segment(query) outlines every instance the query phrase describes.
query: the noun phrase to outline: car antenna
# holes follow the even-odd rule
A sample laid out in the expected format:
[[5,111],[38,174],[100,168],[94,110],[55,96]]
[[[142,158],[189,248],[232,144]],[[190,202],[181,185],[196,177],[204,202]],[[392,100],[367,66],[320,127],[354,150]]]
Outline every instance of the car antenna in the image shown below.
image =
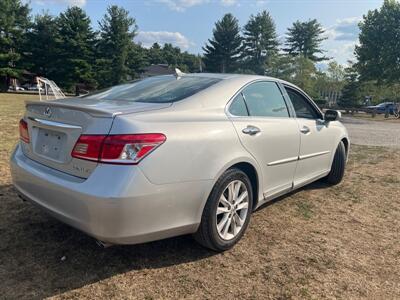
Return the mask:
[[182,77],[185,73],[180,70],[181,69],[175,68],[175,72],[174,75],[177,79],[181,79],[179,78]]

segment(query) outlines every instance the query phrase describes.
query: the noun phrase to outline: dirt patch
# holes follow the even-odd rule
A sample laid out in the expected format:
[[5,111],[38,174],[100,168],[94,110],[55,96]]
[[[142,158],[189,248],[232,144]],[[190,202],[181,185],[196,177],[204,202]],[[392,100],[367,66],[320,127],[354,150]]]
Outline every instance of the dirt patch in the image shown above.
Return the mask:
[[400,150],[377,147],[353,146],[345,178],[342,184],[331,188],[319,182],[268,204],[254,213],[248,230],[242,241],[231,250],[221,254],[216,254],[199,246],[189,237],[180,237],[141,245],[112,247],[104,250],[97,247],[91,238],[53,219],[32,205],[19,200],[11,186],[8,163],[11,146],[17,139],[17,126],[12,124],[17,124],[23,106],[7,100],[0,100],[1,109],[7,108],[8,114],[1,113],[1,129],[2,142],[0,168],[0,298],[11,299],[36,299],[51,297],[55,299],[106,298],[172,299],[181,298],[195,299],[206,298],[286,299],[297,298],[309,299],[338,298],[400,299],[400,176],[398,172],[400,164]]

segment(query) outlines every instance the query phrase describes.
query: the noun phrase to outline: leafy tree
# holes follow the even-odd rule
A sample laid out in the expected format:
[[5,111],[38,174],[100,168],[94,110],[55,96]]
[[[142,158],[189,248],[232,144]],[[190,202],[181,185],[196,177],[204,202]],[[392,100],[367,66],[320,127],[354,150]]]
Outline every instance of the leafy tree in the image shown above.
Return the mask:
[[266,70],[266,75],[279,78],[294,83],[308,93],[311,97],[317,97],[318,95],[315,86],[318,74],[314,62],[307,58],[300,56],[295,57],[288,55],[276,55],[271,58],[271,62]]
[[131,76],[136,72],[128,67],[128,58],[129,52],[133,50],[133,39],[135,36],[137,31],[137,27],[135,19],[129,16],[129,12],[122,8],[114,5],[107,8],[107,13],[99,23],[100,29],[100,39],[98,46],[99,55],[101,58],[99,62],[102,68],[102,72],[100,72],[98,79],[102,86],[107,86],[119,84],[127,80],[129,75]]
[[[344,79],[345,71],[343,66],[332,60],[328,65],[327,71],[317,71],[315,80],[314,85],[314,90],[319,99],[316,99],[319,103],[324,104],[332,105],[337,103],[337,101],[340,96],[344,83]],[[329,100],[328,104],[325,100]]]
[[315,89],[315,80],[317,75],[317,71],[315,65],[313,61],[305,57],[301,56],[298,56],[293,58],[293,68],[294,72],[293,72],[291,81],[302,89],[306,92],[311,96],[315,98],[319,96],[318,95]]
[[29,52],[27,59],[29,63],[31,72],[43,76],[51,78],[55,75],[57,68],[56,64],[58,51],[57,44],[57,35],[58,31],[56,19],[47,13],[36,16],[32,25],[32,29],[27,33],[27,48]]
[[328,78],[333,82],[341,82],[343,81],[346,74],[345,72],[345,68],[341,65],[339,64],[335,61],[331,61],[328,65],[327,74]]
[[393,0],[385,0],[381,8],[370,11],[363,17],[363,21],[359,25],[361,31],[359,37],[359,46],[356,46],[355,53],[358,60],[356,66],[360,74],[361,80],[378,80],[379,83],[392,83],[399,82],[400,76],[400,3]]
[[7,90],[10,83],[11,77],[19,77],[22,71],[22,63],[21,59],[22,55],[22,50],[26,33],[30,24],[30,20],[29,15],[30,11],[28,4],[24,4],[19,0],[0,0],[0,80],[1,78],[0,89]]
[[324,90],[326,91],[324,92],[331,92],[340,93],[344,85],[346,72],[344,67],[336,62],[337,61],[333,61],[328,64],[328,68],[325,73],[318,77],[323,80],[323,86],[317,86],[317,88],[320,92]]
[[220,72],[225,73],[234,71],[237,67],[239,62],[242,49],[242,39],[240,35],[240,31],[237,19],[233,15],[228,13],[219,21],[215,23],[215,27],[213,30],[213,38],[208,40],[208,44],[203,47],[204,53],[204,60],[207,70],[213,72]]
[[58,36],[57,40],[59,53],[57,63],[57,73],[56,80],[64,87],[71,91],[76,84],[84,84],[88,86],[95,86],[93,67],[94,61],[94,47],[95,35],[91,27],[90,19],[82,9],[78,7],[70,7],[63,13],[61,13],[58,19]]
[[255,16],[251,15],[250,19],[244,27],[244,53],[245,63],[247,67],[257,74],[264,75],[267,61],[275,54],[277,53],[279,44],[277,38],[274,21],[268,12],[265,10]]
[[294,22],[292,26],[288,29],[286,41],[286,47],[284,51],[293,56],[298,56],[300,55],[315,62],[322,61],[328,59],[327,57],[318,57],[317,54],[322,54],[324,51],[320,47],[322,41],[326,39],[326,37],[321,37],[324,31],[320,23],[315,19],[303,22],[298,21]]

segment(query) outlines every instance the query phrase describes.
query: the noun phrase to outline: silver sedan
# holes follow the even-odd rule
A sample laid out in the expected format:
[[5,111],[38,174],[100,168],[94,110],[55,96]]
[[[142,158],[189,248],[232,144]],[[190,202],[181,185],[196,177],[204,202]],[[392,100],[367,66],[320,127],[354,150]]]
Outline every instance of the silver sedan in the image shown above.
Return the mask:
[[303,91],[290,83],[268,77],[244,75],[210,74],[201,73],[158,76],[113,87],[82,97],[43,102],[27,102],[25,115],[20,121],[20,141],[11,157],[11,169],[14,186],[22,198],[33,202],[60,220],[94,237],[103,244],[135,244],[191,233],[199,243],[217,251],[229,249],[242,237],[249,223],[252,211],[272,199],[319,179],[335,185],[342,180],[349,150],[349,140],[346,128],[338,121],[340,113],[331,109],[323,113]]

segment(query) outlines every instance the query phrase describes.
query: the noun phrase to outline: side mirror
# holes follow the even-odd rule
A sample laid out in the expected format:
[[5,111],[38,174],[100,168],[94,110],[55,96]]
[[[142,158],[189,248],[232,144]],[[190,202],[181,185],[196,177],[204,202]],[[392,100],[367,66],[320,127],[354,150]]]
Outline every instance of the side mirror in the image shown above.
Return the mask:
[[327,122],[336,121],[340,119],[341,117],[341,112],[340,112],[336,110],[326,110],[325,114],[324,115],[324,120]]

